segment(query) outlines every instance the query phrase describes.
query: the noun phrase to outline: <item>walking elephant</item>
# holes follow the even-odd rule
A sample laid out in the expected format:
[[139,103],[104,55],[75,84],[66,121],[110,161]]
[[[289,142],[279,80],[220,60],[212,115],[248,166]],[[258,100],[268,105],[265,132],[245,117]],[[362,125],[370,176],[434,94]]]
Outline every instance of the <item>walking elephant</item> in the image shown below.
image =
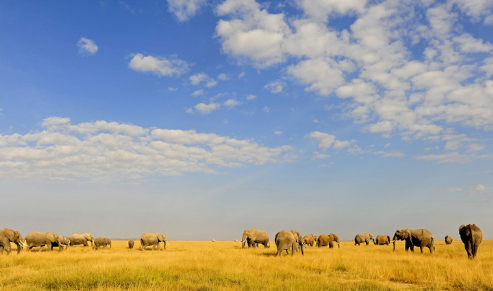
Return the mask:
[[354,239],[356,245],[360,246],[359,245],[364,242],[367,244],[365,245],[369,245],[369,242],[374,240],[373,234],[369,233],[364,233],[366,234],[357,234]]
[[317,240],[317,236],[315,234],[311,234],[309,235],[305,235],[303,238],[304,241],[306,245],[313,246],[316,244]]
[[461,239],[464,244],[469,259],[474,259],[476,256],[479,247],[482,241],[482,236],[483,238],[482,232],[480,228],[474,224],[470,224],[466,225],[461,225],[459,228],[459,232]]
[[430,253],[433,253],[435,250],[434,242],[434,238],[431,232],[425,229],[404,229],[400,230],[396,230],[393,239],[393,251],[395,251],[395,240],[405,240],[405,249],[407,252],[410,248],[413,253],[414,251],[414,247],[416,246],[420,247],[422,253],[424,247],[428,247],[430,249]]
[[329,244],[329,248],[333,248],[334,246],[334,242],[337,242],[338,244],[338,248],[340,248],[340,241],[338,235],[334,234],[335,233],[330,233],[329,236],[332,242],[333,243]]
[[98,247],[103,247],[103,249],[105,249],[109,246],[110,249],[111,247],[111,240],[107,238],[105,238],[99,237],[94,240],[93,250],[94,249],[96,250],[100,248]]
[[[21,235],[19,231],[6,228],[1,228],[0,231],[0,239],[3,241],[0,246],[0,254],[2,254],[4,249],[6,250],[8,254],[11,254],[11,248],[10,243],[13,243],[17,245],[17,253],[18,255],[22,247],[26,246],[23,241],[22,235]],[[8,245],[7,243],[8,240]]]
[[91,242],[91,246],[93,246],[93,243],[94,239],[92,234],[88,233],[81,234],[77,233],[73,234],[69,237],[70,242],[70,246],[81,245],[88,246],[88,242]]
[[131,250],[134,246],[134,241],[133,240],[129,240],[128,243],[129,250],[130,248]]
[[298,251],[298,249],[301,249],[302,255],[304,255],[304,248],[305,244],[303,239],[300,233],[296,231],[292,230],[291,231],[291,232],[295,238],[296,242],[297,242],[296,246],[295,251]]
[[297,240],[291,231],[287,231],[281,230],[283,231],[278,232],[275,237],[275,243],[277,247],[277,256],[282,256],[282,252],[285,250],[288,255],[291,252],[292,257],[296,251],[298,243]]
[[28,234],[26,237],[27,250],[29,251],[34,247],[40,247],[40,253],[46,245],[47,249],[48,247],[48,251],[52,251],[55,246],[59,247],[59,250],[62,250],[64,246],[59,240],[59,236],[55,233],[49,232],[36,232],[36,231]]
[[377,245],[389,245],[390,243],[390,236],[386,235],[377,235],[374,241],[374,244]]
[[154,250],[157,246],[157,250],[160,250],[160,245],[158,244],[162,241],[164,245],[164,249],[166,249],[167,241],[166,243],[166,238],[164,234],[156,233],[144,233],[141,237],[140,242],[141,240],[141,249],[144,250],[148,246],[152,246],[152,250]]
[[450,235],[446,235],[445,238],[445,242],[448,246],[448,244],[452,244],[453,240],[453,237]]
[[269,236],[264,230],[248,229],[243,232],[242,241],[242,248],[244,248],[246,244],[247,246],[248,244],[248,248],[253,247],[253,248],[257,247],[258,244],[263,244],[264,248],[268,248],[270,247],[269,242]]
[[339,237],[335,234],[332,233],[328,235],[326,234],[322,234],[318,237],[317,241],[317,245],[320,249],[320,247],[329,246],[329,248],[334,248],[334,242],[337,242],[340,249],[340,244]]

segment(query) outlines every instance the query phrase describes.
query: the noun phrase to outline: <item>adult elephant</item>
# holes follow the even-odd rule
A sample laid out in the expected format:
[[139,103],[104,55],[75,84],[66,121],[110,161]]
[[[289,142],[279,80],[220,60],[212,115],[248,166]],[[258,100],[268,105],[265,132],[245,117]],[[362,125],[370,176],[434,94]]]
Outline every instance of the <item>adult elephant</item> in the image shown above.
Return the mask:
[[335,233],[330,233],[329,236],[332,242],[333,243],[329,244],[329,247],[332,248],[334,247],[334,242],[337,242],[338,244],[338,248],[340,248],[340,241],[338,235],[334,234]]
[[277,256],[282,256],[282,252],[285,250],[288,255],[290,251],[291,252],[292,257],[296,251],[298,244],[297,240],[291,231],[287,231],[281,230],[283,231],[278,232],[275,237],[275,241],[277,248]]
[[424,247],[428,247],[430,249],[430,253],[433,253],[435,251],[434,242],[434,238],[431,232],[425,229],[404,229],[400,230],[396,230],[393,239],[393,251],[395,251],[395,240],[405,240],[405,249],[407,252],[410,248],[413,253],[414,251],[414,247],[416,246],[420,247],[422,253]]
[[107,238],[105,238],[99,237],[94,240],[93,250],[94,249],[96,250],[100,248],[98,247],[103,247],[103,249],[109,248],[111,248],[111,240]]
[[[3,242],[1,243],[0,250],[0,254],[2,254],[4,249],[6,250],[8,254],[11,254],[11,248],[10,243],[13,243],[17,245],[17,253],[18,255],[22,247],[26,246],[23,241],[22,235],[21,235],[19,231],[6,228],[1,228],[0,231],[0,238]],[[6,239],[7,241],[8,239],[8,245],[7,243]]]
[[141,237],[140,242],[141,240],[141,249],[144,250],[148,246],[152,246],[152,250],[154,250],[156,246],[159,251],[160,247],[159,243],[162,242],[164,243],[164,249],[166,249],[167,241],[166,243],[166,238],[164,234],[156,233],[144,233]]
[[390,243],[390,236],[386,235],[377,235],[374,241],[374,244],[377,245],[389,245]]
[[477,253],[479,247],[482,241],[482,232],[480,228],[474,224],[470,224],[466,225],[461,225],[459,228],[459,232],[461,239],[464,244],[469,259],[474,259]]
[[453,237],[450,235],[446,235],[445,238],[445,242],[448,246],[448,244],[452,244],[453,240]]
[[131,250],[134,246],[134,241],[133,240],[129,240],[128,243],[129,250],[130,248]]
[[52,251],[55,246],[59,247],[59,250],[62,250],[64,246],[59,240],[59,236],[55,233],[49,232],[35,232],[37,231],[29,233],[26,237],[26,243],[28,247],[27,250],[29,251],[34,247],[40,247],[40,253],[46,245],[47,249],[48,247],[48,251]]
[[248,248],[253,247],[253,248],[257,247],[258,244],[263,244],[264,248],[268,248],[270,247],[269,242],[269,236],[264,230],[248,229],[243,232],[242,241],[242,248],[244,248],[246,244],[247,246],[248,244]]
[[329,246],[329,248],[333,248],[334,246],[334,242],[336,242],[339,244],[339,248],[340,246],[339,237],[336,235],[332,233],[328,235],[326,234],[322,234],[318,237],[317,241],[317,245],[320,249],[320,247]]
[[317,243],[317,236],[315,234],[311,234],[309,235],[305,235],[303,238],[304,241],[306,245],[313,246]]
[[70,246],[81,245],[88,246],[88,242],[91,242],[91,246],[93,246],[93,244],[94,238],[92,234],[88,233],[78,234],[80,233],[74,233],[76,234],[72,234],[69,238],[70,242]]
[[369,233],[364,233],[366,234],[357,234],[354,239],[355,243],[355,245],[359,245],[364,242],[367,245],[369,245],[369,242],[374,240],[373,234]]

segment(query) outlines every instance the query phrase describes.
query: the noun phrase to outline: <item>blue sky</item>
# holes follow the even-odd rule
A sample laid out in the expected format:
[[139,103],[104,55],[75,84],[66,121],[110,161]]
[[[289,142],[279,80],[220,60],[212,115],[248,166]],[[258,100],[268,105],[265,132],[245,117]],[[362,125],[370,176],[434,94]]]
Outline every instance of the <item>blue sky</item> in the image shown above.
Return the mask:
[[272,237],[281,229],[295,229],[304,234],[336,233],[346,241],[358,233],[391,234],[398,228],[427,228],[440,240],[448,233],[458,238],[458,226],[475,222],[491,240],[492,181],[493,78],[493,3],[489,1],[403,1],[327,0],[263,1],[244,0],[208,1],[121,1],[0,1],[0,173],[1,189],[0,221],[24,234],[34,231],[53,231],[67,236],[75,232],[92,232],[95,236],[138,237],[145,231],[164,232],[171,240],[238,239],[245,228],[265,229]]

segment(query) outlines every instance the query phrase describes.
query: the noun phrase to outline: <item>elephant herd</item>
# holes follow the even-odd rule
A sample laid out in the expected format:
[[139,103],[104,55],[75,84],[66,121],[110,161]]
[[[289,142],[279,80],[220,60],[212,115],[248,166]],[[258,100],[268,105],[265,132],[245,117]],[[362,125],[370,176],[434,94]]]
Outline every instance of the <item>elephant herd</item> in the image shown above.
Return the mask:
[[[52,232],[31,232],[23,239],[19,231],[6,228],[0,228],[0,255],[5,250],[9,255],[11,251],[11,243],[17,245],[17,254],[25,246],[29,252],[33,247],[40,247],[39,252],[46,246],[50,252],[55,246],[61,250],[70,246],[82,245],[87,247],[89,242],[94,249],[105,248],[111,248],[111,239],[99,237],[95,239],[91,233],[76,233],[67,238]],[[376,245],[388,245],[393,241],[393,248],[395,252],[395,241],[400,240],[405,241],[405,250],[414,252],[414,247],[419,247],[422,253],[426,246],[433,254],[435,250],[433,233],[425,229],[399,229],[395,233],[391,242],[389,235],[378,235],[374,237],[372,233],[357,234],[354,239],[355,245],[363,243],[367,245],[372,241]],[[288,254],[294,255],[299,249],[304,256],[304,247],[311,246],[334,248],[336,242],[340,248],[339,237],[334,233],[317,236],[313,234],[303,236],[298,232],[293,230],[287,231],[282,230],[275,235],[275,242],[277,249],[277,256],[281,256],[284,250]],[[459,226],[459,234],[469,258],[474,259],[482,240],[482,230],[474,224]],[[268,234],[264,230],[248,229],[243,232],[242,241],[242,249],[246,246],[256,248],[260,244],[266,248],[270,247]],[[165,250],[168,243],[164,234],[156,233],[145,233],[140,237],[141,249],[144,250],[148,247],[159,250],[162,242]],[[450,244],[454,240],[448,234],[445,238],[446,244]],[[134,247],[134,240],[129,240],[128,244],[129,250]]]
[[[425,229],[401,229],[396,231],[392,239],[387,235],[377,235],[375,238],[372,233],[357,234],[354,239],[355,246],[364,243],[368,245],[372,240],[375,245],[388,245],[393,242],[393,251],[395,251],[395,241],[400,240],[405,241],[405,250],[414,252],[414,247],[419,247],[422,253],[424,248],[428,248],[430,253],[434,253],[435,249],[433,233]],[[304,247],[316,245],[318,247],[328,246],[333,249],[335,242],[340,247],[339,237],[335,234],[322,234],[318,237],[314,234],[306,235],[302,238],[299,232],[293,230],[289,231],[282,230],[275,235],[275,242],[277,249],[277,256],[281,256],[284,250],[288,254],[294,255],[299,249],[304,256]],[[464,245],[469,259],[475,258],[478,248],[482,241],[482,231],[474,224],[459,226],[459,234]],[[268,235],[264,230],[248,229],[243,232],[242,241],[242,249],[246,246],[256,248],[260,243],[266,248],[270,248]],[[445,238],[445,244],[451,244],[454,239],[448,234]]]
[[[23,239],[19,231],[6,228],[0,228],[0,255],[5,250],[7,254],[11,254],[11,243],[17,245],[17,253],[19,253],[22,248],[26,247],[28,251],[35,247],[39,247],[40,252],[46,247],[48,251],[52,251],[54,247],[58,247],[59,251],[70,246],[82,245],[86,247],[91,243],[92,248],[96,250],[100,248],[106,249],[111,247],[112,244],[110,239],[101,237],[94,239],[93,235],[89,233],[84,233],[82,234],[76,233],[70,236],[71,237],[61,236],[52,232],[39,232],[35,231],[30,233]],[[141,249],[144,249],[151,246],[153,251],[156,247],[159,251],[159,243],[163,242],[165,250],[167,244],[165,235],[158,233],[144,233],[141,237]],[[130,239],[129,244],[130,250],[134,245],[134,241]]]

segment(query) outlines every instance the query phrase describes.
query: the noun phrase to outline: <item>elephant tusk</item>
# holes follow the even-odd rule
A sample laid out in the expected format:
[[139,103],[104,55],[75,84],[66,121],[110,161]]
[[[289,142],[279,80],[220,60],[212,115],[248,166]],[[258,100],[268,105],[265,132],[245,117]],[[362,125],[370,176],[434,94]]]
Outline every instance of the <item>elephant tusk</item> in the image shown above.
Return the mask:
[[166,241],[164,242],[168,245],[170,244]]

